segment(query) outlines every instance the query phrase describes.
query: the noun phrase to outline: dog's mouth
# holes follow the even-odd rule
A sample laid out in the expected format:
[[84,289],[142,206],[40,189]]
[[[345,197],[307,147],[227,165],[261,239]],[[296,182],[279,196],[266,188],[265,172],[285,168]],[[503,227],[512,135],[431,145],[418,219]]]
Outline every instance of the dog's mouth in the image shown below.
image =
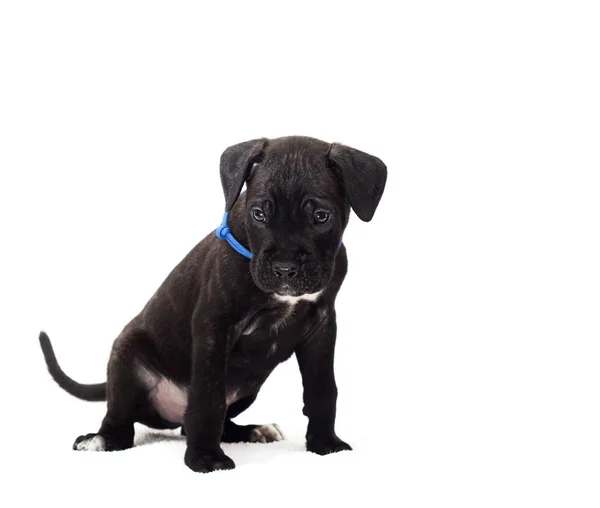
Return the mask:
[[285,271],[274,268],[269,260],[266,260],[259,255],[252,261],[250,269],[253,279],[257,287],[265,292],[285,297],[301,297],[308,294],[313,294],[321,292],[327,285],[332,275],[332,269],[322,263],[318,263],[314,262],[302,264],[298,269],[296,273],[292,275]]
[[293,286],[288,283],[270,287],[266,286],[260,287],[264,291],[282,297],[291,297],[295,298],[302,297],[308,294],[320,293],[325,288],[320,284],[302,285],[302,287]]
[[285,282],[283,283],[278,283],[268,278],[257,277],[253,277],[256,284],[262,291],[284,297],[301,297],[308,294],[320,293],[325,287],[325,280],[311,281],[303,280],[296,283]]

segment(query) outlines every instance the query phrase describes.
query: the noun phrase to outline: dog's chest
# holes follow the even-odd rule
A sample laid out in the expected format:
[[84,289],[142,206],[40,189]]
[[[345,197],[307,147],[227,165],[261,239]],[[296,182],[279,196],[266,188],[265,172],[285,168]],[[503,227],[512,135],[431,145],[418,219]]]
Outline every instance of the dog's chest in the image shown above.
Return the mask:
[[255,313],[251,313],[239,324],[238,329],[240,333],[240,338],[242,341],[244,337],[262,335],[277,335],[288,323],[294,319],[296,312],[296,305],[292,303],[280,302],[274,300],[266,307]]
[[230,351],[229,364],[235,367],[245,367],[257,373],[262,370],[268,372],[279,363],[288,359],[293,353],[298,342],[303,336],[307,319],[315,300],[306,300],[302,298],[282,297],[272,297],[267,305],[256,312],[250,314],[237,325],[237,332]]
[[269,303],[257,312],[249,313],[238,325],[237,329],[240,336],[251,336],[258,333],[263,334],[276,335],[285,328],[299,319],[306,310],[306,306],[301,305],[305,302],[315,303],[321,295],[321,292],[313,294],[308,294],[297,297],[275,295],[270,298]]

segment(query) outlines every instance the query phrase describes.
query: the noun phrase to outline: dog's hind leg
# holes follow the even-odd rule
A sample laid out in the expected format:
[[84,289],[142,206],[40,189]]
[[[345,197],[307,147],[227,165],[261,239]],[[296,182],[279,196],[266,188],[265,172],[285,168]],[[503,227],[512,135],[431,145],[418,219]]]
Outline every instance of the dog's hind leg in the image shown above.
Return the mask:
[[145,410],[148,403],[147,392],[142,385],[137,375],[137,357],[135,353],[139,352],[140,340],[145,341],[142,332],[136,331],[125,332],[115,341],[111,354],[108,366],[107,379],[107,412],[98,432],[81,436],[76,439],[73,445],[73,450],[104,451],[114,451],[127,449],[133,447],[134,435],[134,424]]
[[255,401],[257,394],[253,394],[234,403],[228,407],[226,420],[224,426],[221,441],[225,443],[254,442],[258,442],[265,443],[284,440],[284,436],[279,426],[275,424],[253,425],[238,425],[231,420],[240,414],[244,411]]
[[265,443],[280,441],[285,439],[281,430],[277,424],[252,425],[239,425],[228,419],[224,425],[224,430],[220,441],[226,443],[232,443],[247,442],[252,443],[256,442]]
[[[244,411],[255,401],[257,394],[253,394],[238,401],[229,406],[227,412],[226,420],[224,424],[221,442],[226,443],[257,442],[266,443],[284,440],[284,436],[281,430],[277,424],[269,424],[259,425],[255,424],[245,425],[239,425],[231,420],[240,414]],[[181,427],[181,435],[186,436],[185,427]]]

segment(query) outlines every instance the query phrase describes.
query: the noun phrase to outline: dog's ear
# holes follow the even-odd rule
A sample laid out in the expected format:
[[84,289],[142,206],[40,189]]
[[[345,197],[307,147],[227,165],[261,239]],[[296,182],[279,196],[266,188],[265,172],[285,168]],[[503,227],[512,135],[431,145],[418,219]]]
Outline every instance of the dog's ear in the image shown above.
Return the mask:
[[244,184],[248,178],[251,170],[254,163],[259,162],[263,155],[263,151],[267,141],[266,137],[241,143],[228,147],[221,156],[220,161],[220,176],[226,203],[225,211],[230,211],[237,200]]
[[338,169],[343,180],[352,209],[362,221],[368,222],[372,219],[383,193],[387,178],[387,167],[379,158],[341,144],[332,143],[328,155],[329,162]]

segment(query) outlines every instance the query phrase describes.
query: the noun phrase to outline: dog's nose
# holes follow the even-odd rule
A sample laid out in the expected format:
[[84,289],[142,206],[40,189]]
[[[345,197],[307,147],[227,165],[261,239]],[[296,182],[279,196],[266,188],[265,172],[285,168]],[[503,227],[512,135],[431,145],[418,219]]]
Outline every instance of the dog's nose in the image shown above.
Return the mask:
[[285,277],[289,278],[293,278],[297,275],[298,271],[298,264],[294,262],[277,262],[273,264],[273,271],[276,277],[282,278]]

